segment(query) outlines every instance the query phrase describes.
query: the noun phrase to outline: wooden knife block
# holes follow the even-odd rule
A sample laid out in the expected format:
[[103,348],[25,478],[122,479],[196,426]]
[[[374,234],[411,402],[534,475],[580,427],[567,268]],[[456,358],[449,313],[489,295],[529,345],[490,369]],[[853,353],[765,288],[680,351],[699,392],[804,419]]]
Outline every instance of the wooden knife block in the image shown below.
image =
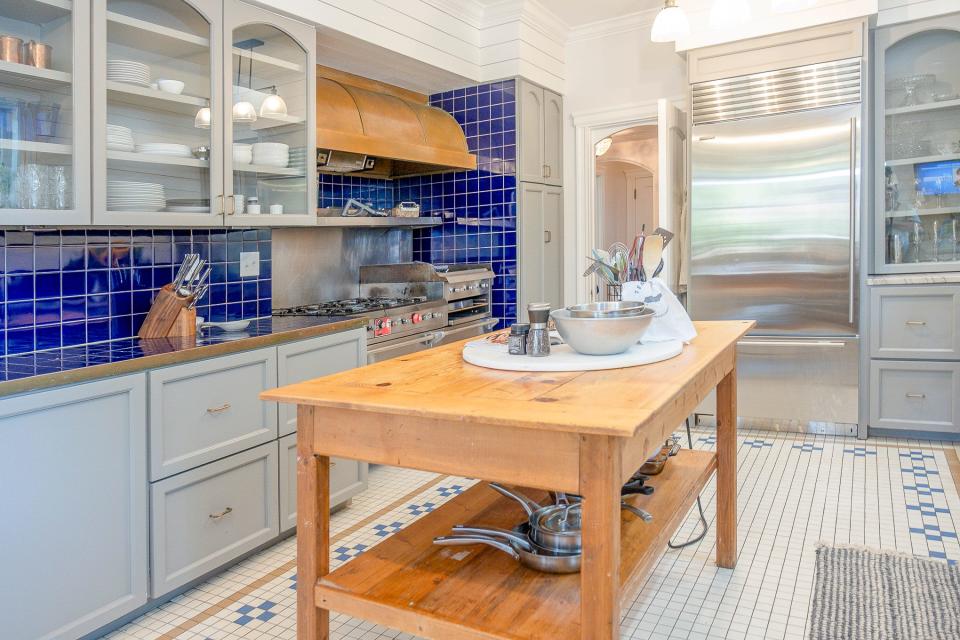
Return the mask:
[[138,333],[139,338],[158,338],[192,336],[196,336],[196,310],[187,308],[190,299],[176,295],[172,289],[172,285],[168,284],[159,291],[143,324]]

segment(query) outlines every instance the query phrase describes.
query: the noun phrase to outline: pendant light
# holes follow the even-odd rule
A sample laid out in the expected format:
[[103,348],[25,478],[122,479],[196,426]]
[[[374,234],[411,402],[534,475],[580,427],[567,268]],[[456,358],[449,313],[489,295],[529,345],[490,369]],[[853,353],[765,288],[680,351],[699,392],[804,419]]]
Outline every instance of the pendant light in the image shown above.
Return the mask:
[[278,94],[278,90],[275,85],[271,87],[271,95],[267,96],[261,104],[260,113],[260,117],[281,116],[286,116],[288,112],[286,103]]
[[809,9],[815,6],[817,0],[772,0],[771,5],[771,12],[781,14],[794,12]]
[[195,117],[194,127],[200,129],[209,129],[211,126],[212,115],[208,100],[207,105],[199,109]]
[[[239,101],[233,104],[232,115],[233,122],[238,123],[254,123],[257,119],[257,112],[253,104],[248,101]],[[248,80],[248,88],[251,87],[252,77],[253,50],[251,47],[250,52],[250,70]],[[237,85],[240,89],[240,82],[242,63],[242,57],[238,65],[238,76]]]
[[712,29],[724,30],[737,27],[746,23],[751,19],[751,12],[749,0],[714,0],[713,4],[711,8],[709,23]]
[[664,6],[657,15],[651,29],[650,39],[654,42],[672,42],[687,37],[690,31],[688,19],[683,11],[677,4],[676,0],[665,0]]
[[600,157],[608,152],[613,142],[611,137],[605,137],[596,143],[595,148],[595,153],[596,157]]

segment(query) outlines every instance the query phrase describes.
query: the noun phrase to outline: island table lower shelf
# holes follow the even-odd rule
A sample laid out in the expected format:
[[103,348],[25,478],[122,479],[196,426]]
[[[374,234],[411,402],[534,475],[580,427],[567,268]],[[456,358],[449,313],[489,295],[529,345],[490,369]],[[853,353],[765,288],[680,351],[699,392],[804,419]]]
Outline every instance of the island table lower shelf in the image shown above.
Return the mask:
[[[315,590],[317,606],[361,618],[410,633],[453,640],[529,639],[581,639],[580,575],[550,575],[524,568],[500,551],[481,545],[473,547],[439,547],[432,544],[433,537],[449,534],[453,524],[474,524],[510,528],[525,517],[519,506],[480,483],[318,581]],[[628,604],[717,467],[716,453],[683,450],[668,462],[663,473],[650,479],[656,491],[650,496],[630,496],[627,501],[652,513],[654,520],[647,524],[625,510],[621,515],[621,599]],[[544,492],[529,492],[537,500]]]

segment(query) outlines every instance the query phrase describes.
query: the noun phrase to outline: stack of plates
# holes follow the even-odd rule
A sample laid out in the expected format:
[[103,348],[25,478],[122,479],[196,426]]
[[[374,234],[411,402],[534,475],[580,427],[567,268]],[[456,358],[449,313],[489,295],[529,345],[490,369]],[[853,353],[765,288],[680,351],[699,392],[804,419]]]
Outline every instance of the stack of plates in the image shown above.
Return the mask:
[[150,87],[150,67],[146,64],[134,61],[124,60],[107,60],[107,80],[128,83],[146,87]]
[[136,145],[136,152],[146,154],[187,158],[192,158],[192,153],[191,149],[188,145],[165,143],[144,143]]
[[131,152],[135,147],[133,135],[131,129],[123,126],[107,124],[107,146],[108,150],[113,150]]
[[150,212],[163,210],[166,206],[163,184],[123,181],[107,181],[107,209],[113,211],[141,211]]
[[252,145],[252,156],[253,164],[258,165],[287,168],[289,160],[289,145],[281,143],[256,143]]
[[172,212],[191,213],[210,213],[210,199],[205,199],[178,198],[167,200],[167,206],[166,211]]
[[302,169],[306,167],[307,151],[306,147],[297,147],[289,150],[288,167]]

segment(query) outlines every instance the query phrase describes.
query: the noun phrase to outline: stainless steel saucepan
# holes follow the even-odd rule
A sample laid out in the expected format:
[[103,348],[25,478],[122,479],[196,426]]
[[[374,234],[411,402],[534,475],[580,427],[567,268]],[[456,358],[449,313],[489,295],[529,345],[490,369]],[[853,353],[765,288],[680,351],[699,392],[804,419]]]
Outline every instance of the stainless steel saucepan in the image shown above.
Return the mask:
[[[527,514],[530,528],[529,539],[544,548],[566,553],[579,553],[582,547],[580,526],[579,509],[571,514],[571,505],[564,504],[543,506],[519,492],[513,491],[496,483],[490,483],[491,487],[499,493],[518,502]],[[565,513],[569,516],[564,522],[562,526],[554,526],[552,522],[559,521],[559,515]]]
[[433,543],[443,546],[454,546],[480,544],[485,544],[506,553],[525,566],[540,572],[556,574],[566,574],[579,572],[581,563],[581,553],[564,553],[544,548],[532,542],[524,536],[515,532],[502,529],[454,526],[454,535],[436,537]]

